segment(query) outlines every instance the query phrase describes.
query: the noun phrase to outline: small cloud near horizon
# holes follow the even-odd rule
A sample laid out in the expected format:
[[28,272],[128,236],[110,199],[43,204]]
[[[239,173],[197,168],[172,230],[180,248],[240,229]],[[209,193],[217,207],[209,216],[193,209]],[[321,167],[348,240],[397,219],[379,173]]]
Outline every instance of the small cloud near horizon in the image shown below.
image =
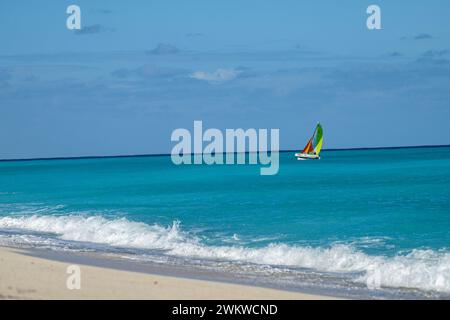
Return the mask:
[[422,56],[427,57],[440,57],[445,56],[450,54],[450,50],[448,49],[445,49],[441,50],[429,50],[423,53]]
[[388,57],[395,58],[401,57],[405,56],[401,53],[397,51],[393,51],[395,52],[391,52],[386,55]]
[[404,36],[399,39],[404,40],[410,40],[408,39],[415,40],[427,40],[435,38],[430,34],[426,33],[421,33],[411,37],[407,36]]
[[220,68],[213,72],[199,71],[192,73],[190,77],[199,80],[211,82],[216,83],[220,83],[232,80],[236,78],[241,72],[240,70],[230,69],[224,69]]
[[439,66],[448,65],[450,62],[450,50],[448,49],[445,49],[441,50],[429,50],[424,52],[417,60],[417,62],[427,63],[431,63],[435,65],[441,65]]
[[419,34],[413,37],[414,40],[422,40],[431,39],[433,38],[432,35],[426,33],[422,33],[420,34]]
[[153,49],[149,51],[147,51],[148,54],[155,55],[161,55],[176,54],[180,52],[180,50],[176,47],[175,46],[170,44],[160,43],[158,46]]

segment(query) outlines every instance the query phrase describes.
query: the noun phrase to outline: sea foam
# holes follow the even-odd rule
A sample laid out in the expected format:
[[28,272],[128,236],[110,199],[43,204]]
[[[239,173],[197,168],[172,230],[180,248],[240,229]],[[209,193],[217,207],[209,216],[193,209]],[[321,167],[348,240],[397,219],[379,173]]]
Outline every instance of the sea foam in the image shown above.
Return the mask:
[[274,243],[258,248],[226,245],[220,246],[204,245],[200,239],[182,230],[178,221],[167,227],[130,221],[124,218],[118,219],[110,219],[100,216],[92,216],[70,215],[62,216],[34,215],[32,216],[12,216],[0,218],[0,228],[49,233],[55,234],[56,238],[64,240],[88,242],[116,247],[163,250],[166,254],[174,256],[244,262],[261,265],[280,266],[312,269],[321,272],[350,273],[359,274],[353,279],[357,282],[366,283],[372,275],[375,269],[381,287],[410,288],[442,292],[450,292],[450,253],[445,250],[440,251],[428,250],[415,250],[392,257],[370,255],[358,250],[353,245],[337,244],[327,247],[316,247],[298,246]]

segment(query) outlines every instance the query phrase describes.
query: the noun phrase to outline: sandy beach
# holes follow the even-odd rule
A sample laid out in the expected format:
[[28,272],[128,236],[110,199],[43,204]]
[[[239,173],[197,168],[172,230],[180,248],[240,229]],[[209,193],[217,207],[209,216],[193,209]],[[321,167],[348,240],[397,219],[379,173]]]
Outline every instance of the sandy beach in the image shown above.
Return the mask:
[[80,282],[81,286],[80,290],[74,289],[70,290],[67,286],[67,280],[71,275],[67,273],[67,268],[72,264],[30,256],[20,249],[0,247],[0,299],[7,299],[333,299],[329,297],[242,285],[158,275],[118,270],[86,265],[79,265],[81,273]]

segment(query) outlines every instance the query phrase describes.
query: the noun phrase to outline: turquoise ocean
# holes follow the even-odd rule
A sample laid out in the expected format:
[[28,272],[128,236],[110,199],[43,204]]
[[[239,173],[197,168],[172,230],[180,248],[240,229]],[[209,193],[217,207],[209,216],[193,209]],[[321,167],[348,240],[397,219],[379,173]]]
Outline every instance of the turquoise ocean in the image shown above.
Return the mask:
[[265,285],[294,289],[305,288],[347,296],[450,298],[450,147],[410,148],[323,151],[319,161],[297,161],[292,152],[280,152],[280,170],[276,176],[260,176],[258,165],[173,165],[170,156],[151,156],[19,161],[0,161],[0,245],[47,249],[65,252],[71,251],[116,254],[132,263],[136,261],[198,269],[212,270]]

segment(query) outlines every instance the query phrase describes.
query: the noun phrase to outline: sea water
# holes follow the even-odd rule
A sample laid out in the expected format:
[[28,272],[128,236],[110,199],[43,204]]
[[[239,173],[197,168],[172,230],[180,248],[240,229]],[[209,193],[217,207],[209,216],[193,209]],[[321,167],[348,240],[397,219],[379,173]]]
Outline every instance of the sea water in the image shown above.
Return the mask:
[[356,292],[355,296],[377,297],[421,297],[450,298],[450,147],[323,151],[320,161],[298,161],[291,152],[280,153],[280,172],[273,176],[261,176],[257,165],[174,165],[169,156],[128,157],[0,162],[0,244],[67,250],[115,252],[136,260],[206,268],[253,279],[272,286],[278,284],[287,288],[316,287],[342,294]]

